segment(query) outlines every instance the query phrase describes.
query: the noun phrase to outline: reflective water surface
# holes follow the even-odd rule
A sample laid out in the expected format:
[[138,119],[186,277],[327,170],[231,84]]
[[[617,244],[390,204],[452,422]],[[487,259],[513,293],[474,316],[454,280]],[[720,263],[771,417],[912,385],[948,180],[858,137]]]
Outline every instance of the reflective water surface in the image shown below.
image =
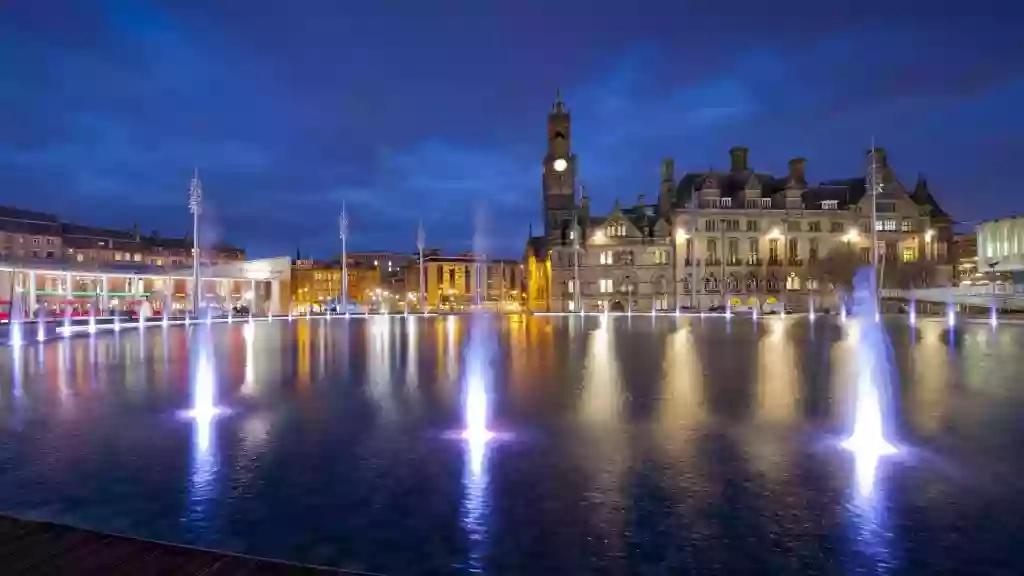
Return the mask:
[[1018,455],[1024,443],[1023,325],[948,325],[941,321],[885,319],[896,364],[888,426],[900,451],[875,462],[868,475],[840,444],[850,430],[858,359],[856,334],[835,319],[637,318],[338,318],[126,330],[0,350],[0,437],[0,511],[163,540],[388,574],[485,572],[491,574],[867,573],[1024,571],[1013,545],[1024,528],[1024,487]]

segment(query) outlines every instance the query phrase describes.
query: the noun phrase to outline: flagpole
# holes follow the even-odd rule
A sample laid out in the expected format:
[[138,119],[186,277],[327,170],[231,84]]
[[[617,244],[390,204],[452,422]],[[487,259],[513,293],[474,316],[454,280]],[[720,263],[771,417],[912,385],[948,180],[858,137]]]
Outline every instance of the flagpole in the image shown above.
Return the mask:
[[423,226],[422,220],[420,220],[417,236],[417,244],[419,255],[419,296],[420,311],[425,313],[427,310],[425,283],[425,267],[423,254],[425,246],[425,232]]

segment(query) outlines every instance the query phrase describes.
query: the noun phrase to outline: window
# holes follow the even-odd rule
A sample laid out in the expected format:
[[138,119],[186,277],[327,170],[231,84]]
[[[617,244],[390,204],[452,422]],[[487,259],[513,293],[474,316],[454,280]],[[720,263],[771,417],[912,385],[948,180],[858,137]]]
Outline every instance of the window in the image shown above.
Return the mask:
[[661,294],[655,297],[654,305],[657,310],[666,310],[669,308],[668,301],[668,294]]
[[914,231],[913,221],[909,219],[904,219],[901,223],[901,231],[906,233]]
[[758,261],[759,242],[757,238],[750,238],[748,241],[748,265],[757,265]]
[[727,242],[727,263],[731,265],[735,265],[739,263],[739,238],[729,238]]
[[41,238],[37,237],[33,237],[32,239],[32,243],[35,247],[36,246],[40,245],[41,241]]
[[916,261],[917,257],[915,248],[911,247],[905,247],[902,251],[902,262],[911,262]]
[[654,264],[668,264],[668,251],[664,249],[656,249],[654,252]]
[[833,233],[843,233],[845,230],[845,225],[841,222],[832,222],[829,230]]
[[83,262],[84,260],[84,255],[81,253],[77,253],[76,256],[76,261],[79,262]]
[[863,263],[871,263],[871,251],[869,247],[861,247],[860,250],[860,258]]
[[718,221],[713,219],[705,220],[705,230],[710,232],[717,231],[718,227]]
[[604,251],[599,254],[600,264],[605,265],[610,265],[614,264],[614,253],[611,251]]
[[571,312],[576,312],[575,305],[576,304],[574,300],[569,300],[567,303],[568,311]]
[[809,241],[809,261],[813,263],[818,260],[819,246],[819,242],[817,238],[811,238]]
[[626,236],[626,224],[619,222],[616,222],[608,224],[607,229],[607,235],[610,237],[622,237]]
[[838,209],[838,200],[827,200],[821,202],[821,210],[834,210]]
[[799,259],[799,238],[788,238],[787,257],[790,263],[796,263]]
[[765,209],[770,209],[771,207],[771,198],[762,198],[757,200],[761,201],[760,202],[759,207]]
[[778,262],[779,258],[779,254],[780,242],[778,238],[769,239],[769,262]]
[[46,253],[46,258],[49,259],[53,259],[54,257],[54,251],[52,250],[48,250]]
[[55,244],[55,239],[51,237],[47,237],[49,238],[46,238],[46,244],[49,246],[51,246]]
[[602,293],[610,293],[614,291],[613,285],[613,281],[610,279],[599,279],[599,291]]
[[759,221],[750,219],[746,221],[746,231],[751,232],[757,232],[759,227]]
[[740,230],[740,221],[737,219],[727,219],[722,221],[723,226],[725,231],[736,231]]
[[142,257],[141,253],[135,253],[134,256],[134,261],[136,262],[140,262],[142,261]]
[[717,241],[713,238],[708,238],[706,245],[706,249],[708,256],[708,258],[714,260],[717,256]]
[[895,219],[877,219],[875,223],[877,231],[882,231],[893,232],[897,230],[897,223]]
[[812,221],[808,223],[808,232],[822,232],[821,222],[819,221]]
[[573,294],[575,293],[575,285],[576,281],[574,280],[569,280],[567,283],[567,287],[568,293]]
[[723,208],[730,208],[731,206],[731,198],[721,198],[720,201],[720,206]]

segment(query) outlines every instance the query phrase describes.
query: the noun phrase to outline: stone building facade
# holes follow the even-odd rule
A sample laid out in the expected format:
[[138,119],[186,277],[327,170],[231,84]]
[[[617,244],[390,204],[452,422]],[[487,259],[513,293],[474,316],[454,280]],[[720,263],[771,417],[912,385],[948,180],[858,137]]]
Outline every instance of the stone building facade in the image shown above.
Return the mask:
[[645,311],[724,306],[761,306],[778,300],[800,310],[815,302],[829,307],[850,283],[854,269],[872,262],[871,187],[875,183],[876,233],[880,279],[883,288],[948,284],[952,278],[952,223],[930,192],[925,177],[919,177],[913,188],[905,187],[891,168],[885,150],[877,147],[866,154],[863,175],[813,184],[807,182],[807,160],[792,159],[784,176],[753,170],[746,147],[731,148],[729,169],[686,173],[677,179],[673,160],[664,160],[656,202],[647,202],[642,194],[632,206],[615,205],[608,215],[592,215],[589,199],[576,184],[577,160],[571,149],[569,112],[559,98],[548,117],[548,150],[544,157],[543,198],[544,235],[531,238],[527,246],[528,305],[536,311]]

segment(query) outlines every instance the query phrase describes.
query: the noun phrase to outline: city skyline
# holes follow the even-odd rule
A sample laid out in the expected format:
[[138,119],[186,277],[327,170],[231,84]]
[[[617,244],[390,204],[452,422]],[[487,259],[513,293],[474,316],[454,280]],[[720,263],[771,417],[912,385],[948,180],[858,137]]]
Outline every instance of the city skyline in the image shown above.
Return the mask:
[[[490,241],[496,255],[520,257],[530,224],[540,227],[541,164],[545,151],[545,118],[558,88],[573,115],[574,147],[579,159],[579,178],[597,211],[657,195],[662,158],[673,158],[679,174],[728,167],[730,146],[747,146],[755,170],[782,175],[790,158],[806,157],[808,181],[858,176],[872,138],[889,152],[906,187],[924,171],[935,195],[956,221],[971,221],[1024,211],[1024,201],[1004,190],[1014,184],[1008,169],[1024,151],[1024,120],[1013,105],[1024,93],[1024,78],[1013,64],[1024,52],[1010,19],[980,10],[964,14],[940,7],[921,14],[915,6],[796,3],[789,14],[741,1],[720,7],[665,7],[653,3],[625,14],[609,3],[562,3],[557,12],[527,3],[498,15],[475,6],[459,16],[440,15],[413,3],[399,11],[346,13],[326,2],[311,2],[296,10],[261,2],[243,4],[182,2],[158,9],[153,2],[66,2],[59,11],[25,2],[0,8],[0,60],[9,72],[0,82],[5,130],[0,137],[0,176],[6,191],[0,202],[105,227],[155,229],[172,236],[188,232],[187,188],[194,167],[201,171],[212,233],[258,257],[303,252],[327,257],[338,252],[337,215],[345,201],[351,221],[351,250],[415,251],[418,222],[423,218],[428,244],[455,253],[471,249],[473,212],[482,205],[491,213]],[[739,12],[772,35],[721,24],[733,21]],[[959,29],[958,42],[950,43],[948,29]]]

